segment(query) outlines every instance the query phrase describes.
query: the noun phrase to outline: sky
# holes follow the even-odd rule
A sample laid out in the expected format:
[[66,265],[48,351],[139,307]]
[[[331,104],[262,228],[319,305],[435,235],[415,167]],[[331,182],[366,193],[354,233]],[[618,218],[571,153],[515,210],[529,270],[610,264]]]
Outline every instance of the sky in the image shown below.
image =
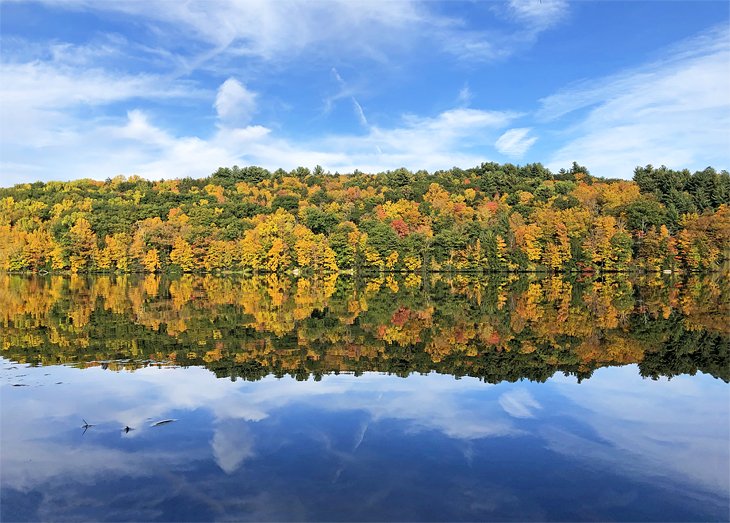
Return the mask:
[[730,168],[730,1],[567,1],[562,0],[448,1],[197,1],[59,0],[36,2],[0,0],[0,187],[25,182],[138,175],[150,179],[207,176],[222,166],[260,165],[269,169],[321,166],[329,172],[376,172],[405,167],[413,171],[473,167],[488,161],[522,164],[538,161],[555,171],[577,162],[598,176],[629,179],[637,165],[663,165],[677,169]]

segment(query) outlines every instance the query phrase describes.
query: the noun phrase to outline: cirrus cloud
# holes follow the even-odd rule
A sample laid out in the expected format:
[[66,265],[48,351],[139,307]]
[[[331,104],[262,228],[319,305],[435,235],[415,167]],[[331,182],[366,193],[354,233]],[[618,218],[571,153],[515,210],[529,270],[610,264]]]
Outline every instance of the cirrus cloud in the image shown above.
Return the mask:
[[532,146],[538,138],[529,136],[530,128],[515,128],[507,131],[499,137],[495,144],[495,148],[501,153],[507,156],[518,158],[522,157]]

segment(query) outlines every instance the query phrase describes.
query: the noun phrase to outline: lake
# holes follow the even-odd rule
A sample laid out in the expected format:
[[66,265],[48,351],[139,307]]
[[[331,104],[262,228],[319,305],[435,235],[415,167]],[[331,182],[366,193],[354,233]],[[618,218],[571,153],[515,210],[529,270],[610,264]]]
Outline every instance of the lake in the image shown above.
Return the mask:
[[319,278],[183,276],[0,276],[0,389],[1,393],[0,516],[1,521],[206,521],[247,520],[405,521],[544,520],[575,521],[726,521],[730,517],[730,285],[726,274],[703,277],[482,276],[434,274]]

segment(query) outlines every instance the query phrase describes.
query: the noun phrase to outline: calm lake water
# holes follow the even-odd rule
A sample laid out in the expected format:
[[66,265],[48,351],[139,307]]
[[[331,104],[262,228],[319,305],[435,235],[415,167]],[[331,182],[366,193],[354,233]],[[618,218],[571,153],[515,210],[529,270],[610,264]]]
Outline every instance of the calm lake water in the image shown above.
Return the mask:
[[1,393],[0,514],[1,521],[436,520],[516,520],[727,521],[730,517],[730,294],[727,275],[680,280],[654,276],[638,279],[399,276],[365,280],[207,277],[28,277],[0,275],[0,389]]

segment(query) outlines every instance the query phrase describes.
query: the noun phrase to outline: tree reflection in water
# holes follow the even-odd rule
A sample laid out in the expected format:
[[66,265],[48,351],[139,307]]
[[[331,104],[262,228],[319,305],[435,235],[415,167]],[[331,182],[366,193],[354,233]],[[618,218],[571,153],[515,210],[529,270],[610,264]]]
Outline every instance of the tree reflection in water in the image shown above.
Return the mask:
[[274,275],[248,278],[186,275],[173,279],[157,276],[62,276],[32,277],[0,274],[0,338],[6,359],[38,365],[69,364],[131,370],[148,364],[204,365],[218,376],[254,380],[270,375],[320,379],[326,373],[378,371],[400,375],[431,372],[476,377],[491,383],[524,379],[544,381],[558,371],[588,379],[597,367],[637,363],[643,376],[653,378],[701,372],[730,381],[730,288],[723,274],[677,280],[654,275],[636,278],[549,277],[502,275],[471,277],[463,274],[387,275],[361,280],[336,275],[324,279],[286,278]]

